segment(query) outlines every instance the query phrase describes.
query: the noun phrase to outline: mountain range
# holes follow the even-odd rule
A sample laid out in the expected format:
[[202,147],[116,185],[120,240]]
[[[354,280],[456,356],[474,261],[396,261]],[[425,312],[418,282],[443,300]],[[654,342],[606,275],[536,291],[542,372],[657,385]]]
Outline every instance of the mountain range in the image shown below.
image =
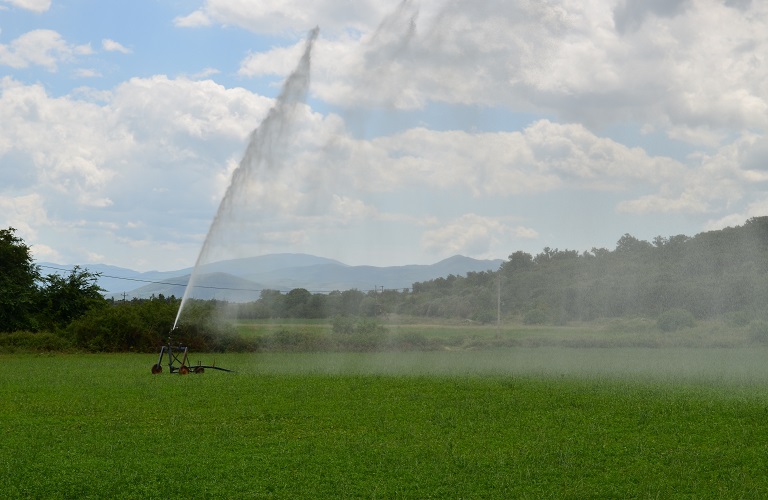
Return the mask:
[[[430,265],[410,265],[383,267],[369,266],[351,266],[335,260],[306,254],[284,253],[221,261],[202,266],[192,296],[201,299],[215,299],[237,302],[253,301],[259,298],[261,290],[270,289],[286,292],[296,288],[304,288],[314,293],[321,293],[354,289],[365,291],[376,289],[409,289],[413,283],[454,275],[464,275],[470,272],[493,271],[498,269],[503,260],[480,260],[458,255],[440,261]],[[186,268],[175,271],[158,271],[140,272],[125,268],[100,264],[81,265],[90,272],[100,274],[98,283],[106,296],[118,299],[147,298],[160,295],[182,297],[194,268]],[[70,266],[48,263],[40,263],[42,274],[67,274]]]

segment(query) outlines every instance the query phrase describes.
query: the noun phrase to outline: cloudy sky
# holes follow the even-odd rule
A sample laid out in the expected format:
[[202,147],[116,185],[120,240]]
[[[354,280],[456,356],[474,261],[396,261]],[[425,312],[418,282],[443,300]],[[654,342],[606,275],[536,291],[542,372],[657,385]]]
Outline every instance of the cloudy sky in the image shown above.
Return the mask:
[[141,270],[172,270],[192,265],[253,131],[264,119],[301,56],[309,30],[321,28],[313,48],[308,99],[296,111],[278,167],[256,175],[231,214],[233,230],[219,242],[219,258],[303,251],[355,264],[388,265],[432,263],[455,254],[481,258],[504,258],[518,250],[613,248],[624,232],[645,240],[743,224],[746,219],[768,213],[768,2],[753,0],[391,0],[141,0],[133,2],[94,0],[0,0],[0,227],[15,227],[40,261],[73,264],[104,263]]

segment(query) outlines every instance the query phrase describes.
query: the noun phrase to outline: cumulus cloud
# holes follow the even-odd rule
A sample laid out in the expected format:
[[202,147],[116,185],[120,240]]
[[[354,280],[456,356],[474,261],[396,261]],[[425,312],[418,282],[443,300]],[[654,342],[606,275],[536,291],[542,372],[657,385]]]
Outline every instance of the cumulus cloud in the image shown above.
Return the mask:
[[37,228],[50,224],[44,205],[43,197],[40,194],[34,193],[32,194],[13,197],[0,195],[0,208],[4,215],[4,227],[13,227],[17,229],[25,236],[33,238],[37,237],[38,233]]
[[565,188],[622,191],[639,185],[658,186],[669,180],[682,178],[687,169],[684,164],[670,158],[650,156],[641,148],[630,148],[612,140],[599,137],[578,124],[559,124],[540,119],[519,132],[486,133],[459,131],[438,131],[416,128],[392,135],[366,140],[343,139],[335,141],[328,151],[339,158],[335,162],[345,169],[344,178],[354,179],[358,188],[376,191],[391,191],[406,187],[447,190],[460,189],[477,198],[490,196],[497,197],[546,192]]
[[340,2],[332,0],[318,0],[309,3],[301,0],[267,0],[256,2],[234,2],[226,0],[206,0],[203,7],[185,16],[175,19],[176,26],[189,27],[204,26],[214,23],[238,26],[255,32],[286,35],[306,32],[317,26],[330,33],[350,30],[363,31],[382,18],[390,7],[374,0],[364,0],[353,2]]
[[749,204],[743,211],[730,214],[724,217],[714,219],[707,221],[704,227],[705,230],[717,230],[729,227],[741,226],[745,221],[753,217],[761,217],[768,214],[768,200],[760,200]]
[[79,78],[95,78],[103,76],[99,71],[91,69],[82,68],[74,71],[74,75]]
[[[304,33],[318,23],[322,29],[313,54],[311,101],[339,111],[337,115],[303,107],[281,170],[251,181],[238,223],[244,235],[257,235],[267,251],[280,251],[330,238],[338,242],[356,230],[366,238],[384,228],[434,254],[507,255],[517,242],[536,240],[543,231],[529,214],[548,211],[564,192],[587,204],[600,197],[601,211],[615,214],[695,216],[714,225],[765,209],[768,175],[765,129],[768,124],[768,70],[762,57],[768,50],[765,34],[768,7],[759,2],[705,0],[584,2],[537,2],[486,0],[471,2],[428,0],[396,3],[281,0],[254,2],[207,0],[196,10],[173,21],[177,27],[236,25],[283,41],[270,49],[246,55],[239,66],[238,77],[288,76],[302,50]],[[0,157],[28,168],[0,172],[0,194],[14,213],[31,213],[29,231],[48,224],[28,195],[35,192],[57,207],[56,222],[86,237],[110,238],[124,248],[166,248],[186,265],[196,250],[243,151],[249,133],[265,115],[273,101],[243,88],[228,88],[212,80],[219,70],[209,68],[188,78],[159,75],[128,80],[108,89],[83,88],[55,98],[41,85],[28,85],[6,77],[0,81]],[[477,130],[460,125],[430,129],[437,122],[394,126],[385,132],[365,130],[365,113],[429,110],[434,105],[467,109],[504,108],[512,115],[530,113],[526,122]],[[92,50],[87,45],[74,46],[53,30],[36,30],[0,46],[0,64],[15,68],[38,66],[52,71]],[[673,155],[623,143],[609,132],[618,123],[693,145]],[[104,38],[101,49],[129,53],[125,45]],[[78,224],[84,206],[98,214]],[[76,76],[99,76],[95,70],[79,69]]]
[[89,55],[93,52],[89,44],[73,45],[66,42],[57,31],[43,29],[37,29],[21,35],[9,44],[0,44],[0,65],[9,66],[15,68],[24,68],[34,65],[41,66],[52,72],[56,71],[59,63],[73,61],[77,55]]
[[120,43],[110,39],[102,39],[102,47],[105,51],[112,52],[119,52],[124,54],[128,54],[132,52],[132,51],[121,44]]
[[620,0],[614,9],[613,16],[617,30],[621,33],[631,30],[635,30],[639,28],[647,18],[651,16],[666,17],[672,17],[683,12],[690,2],[689,0]]
[[197,27],[208,26],[212,24],[212,21],[208,15],[202,10],[197,10],[185,16],[181,16],[174,19],[174,24],[179,27]]
[[496,250],[501,242],[508,243],[511,236],[518,238],[535,238],[538,234],[529,228],[512,226],[502,218],[481,216],[471,212],[436,229],[430,230],[425,232],[422,239],[422,246],[430,253],[445,256],[459,254],[485,256],[492,255],[491,249]]
[[221,73],[218,69],[209,67],[189,76],[194,79],[205,79]]
[[[26,85],[7,77],[0,81],[0,120],[4,125],[0,140],[0,157],[4,163],[19,165],[20,170],[0,169],[0,196],[5,196],[4,209],[14,199],[15,206],[21,206],[16,192],[34,192],[55,207],[55,223],[81,235],[83,240],[107,239],[124,248],[166,244],[174,240],[189,252],[195,252],[200,244],[195,231],[207,226],[229,180],[230,166],[242,152],[247,136],[264,116],[273,101],[240,88],[228,89],[209,80],[199,81],[156,76],[148,79],[132,79],[99,96],[99,102],[92,101],[88,91],[78,92],[78,96],[51,97],[41,85]],[[43,218],[19,217],[33,227],[41,226]],[[0,225],[15,211],[3,210]],[[121,223],[124,213],[131,213],[131,224]],[[89,219],[82,219],[83,208],[89,208]],[[181,263],[190,258],[188,254],[178,254]],[[291,200],[290,192],[285,192],[284,200]]]
[[[725,128],[767,127],[768,118],[768,67],[759,54],[768,53],[768,39],[761,35],[768,27],[768,6],[759,2],[745,3],[736,8],[717,0],[657,2],[620,1],[613,10],[598,2],[511,2],[499,0],[480,0],[468,8],[462,2],[444,1],[402,2],[396,10],[387,14],[361,4],[364,13],[353,10],[330,24],[347,28],[323,30],[315,55],[313,92],[319,97],[338,106],[370,106],[418,109],[430,102],[487,106],[505,106],[513,110],[551,113],[561,121],[583,123],[595,130],[613,123],[635,122],[652,125],[675,138],[715,147],[727,138],[720,132]],[[312,27],[306,18],[323,19],[323,1],[301,12],[290,2],[249,8],[221,0],[207,2],[204,9],[215,22],[232,23],[263,31],[302,31]],[[285,74],[291,69],[284,61],[299,48],[283,45],[270,51],[248,55],[240,70],[242,75]]]
[[49,10],[51,4],[51,0],[1,0],[13,6],[38,13],[45,12]]

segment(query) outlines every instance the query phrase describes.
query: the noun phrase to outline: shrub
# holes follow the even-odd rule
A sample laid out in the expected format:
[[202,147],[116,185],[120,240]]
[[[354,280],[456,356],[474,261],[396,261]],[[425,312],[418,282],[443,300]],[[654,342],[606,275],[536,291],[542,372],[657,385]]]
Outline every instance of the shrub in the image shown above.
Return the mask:
[[337,315],[332,318],[332,329],[333,333],[338,334],[349,334],[353,333],[355,328],[353,320],[349,316]]
[[303,330],[282,328],[274,333],[260,338],[257,348],[275,351],[297,351],[301,352],[322,351],[331,350],[333,344],[326,334],[319,334]]
[[59,335],[49,332],[40,332],[18,331],[10,333],[0,333],[0,352],[42,352],[63,351],[72,348],[72,344],[65,338]]
[[768,322],[761,320],[754,320],[749,325],[749,332],[750,338],[753,342],[762,343],[768,343]]
[[380,322],[377,318],[373,317],[374,318],[361,318],[357,323],[355,327],[355,333],[365,335],[373,335],[384,334],[386,331],[386,329]]
[[724,320],[730,325],[738,327],[743,327],[748,325],[754,318],[754,314],[743,310],[726,313],[724,316]]
[[683,328],[692,327],[695,325],[695,320],[692,313],[684,309],[670,309],[659,316],[657,320],[657,327],[660,331],[667,332],[671,332],[679,330]]
[[523,318],[523,323],[527,325],[540,325],[546,323],[547,319],[547,314],[545,310],[541,308],[537,308],[528,311]]

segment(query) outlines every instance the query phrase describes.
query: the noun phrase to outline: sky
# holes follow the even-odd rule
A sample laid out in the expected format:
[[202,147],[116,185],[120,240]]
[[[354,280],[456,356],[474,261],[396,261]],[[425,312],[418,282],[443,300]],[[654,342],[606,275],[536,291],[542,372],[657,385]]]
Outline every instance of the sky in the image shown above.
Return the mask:
[[293,117],[278,167],[258,174],[231,212],[234,230],[218,243],[217,259],[280,253],[309,253],[356,265],[430,264],[457,254],[481,259],[504,258],[517,251],[613,249],[624,233],[644,240],[742,225],[748,218],[768,215],[768,2],[753,0],[355,0],[139,0],[132,2],[96,0],[0,0],[0,228],[15,227],[38,261],[82,265],[102,263],[143,271],[180,269],[193,265],[253,130],[262,123],[300,59],[310,30],[320,28],[312,49],[309,91]]

